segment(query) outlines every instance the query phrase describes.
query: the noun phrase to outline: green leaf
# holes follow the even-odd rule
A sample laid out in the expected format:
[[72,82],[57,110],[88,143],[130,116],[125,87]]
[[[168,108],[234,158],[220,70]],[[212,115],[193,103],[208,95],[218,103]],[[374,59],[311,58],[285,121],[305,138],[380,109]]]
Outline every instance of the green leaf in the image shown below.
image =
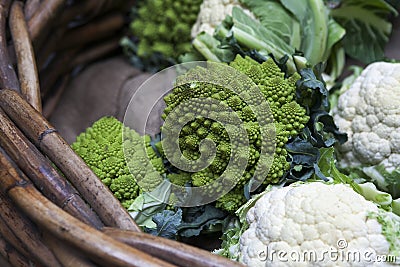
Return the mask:
[[331,178],[334,183],[342,183],[350,185],[353,189],[353,190],[361,195],[367,200],[373,202],[383,209],[398,214],[400,213],[399,200],[393,200],[392,196],[389,193],[378,190],[374,184],[370,182],[366,182],[356,183],[354,179],[339,171],[335,164],[336,161],[335,156],[335,151],[333,147],[328,148],[321,148],[320,151],[321,155],[318,162],[318,165],[322,173],[326,176]]
[[356,78],[360,75],[363,70],[363,68],[359,66],[353,65],[349,67],[348,66],[348,70],[352,72],[352,74],[343,79],[339,84],[338,82],[338,87],[329,91],[329,99],[330,109],[332,109],[337,106],[339,96],[349,89],[354,82]]
[[261,23],[265,28],[269,29],[273,32],[292,47],[298,50],[300,49],[301,41],[301,31],[299,23],[296,18],[289,13],[279,2],[272,1],[246,0],[240,1],[250,10]]
[[292,162],[296,165],[302,164],[301,165],[313,166],[314,162],[316,162],[320,156],[318,148],[313,146],[311,143],[298,137],[296,137],[294,141],[287,144],[286,148],[288,152],[290,152],[291,158],[292,156]]
[[[229,49],[235,55],[240,55],[243,57],[248,56],[260,63],[264,62],[269,58],[267,57],[262,55],[257,51],[253,49],[254,50],[249,50],[239,44],[233,34],[231,33],[221,40],[220,48],[225,49]],[[228,63],[231,61],[225,61]]]
[[363,167],[362,170],[370,181],[374,182],[377,186],[380,189],[391,194],[395,198],[400,198],[400,168],[395,169],[391,172],[387,171],[384,165],[379,165],[377,166]]
[[145,192],[139,195],[131,205],[128,209],[128,211],[131,216],[139,226],[143,227],[152,228],[156,227],[156,225],[151,218],[156,214],[163,211],[165,208],[169,198],[171,190],[171,184],[168,182],[164,182],[159,186],[157,187],[155,191],[151,192]]
[[324,59],[325,52],[328,48],[328,10],[325,6],[323,0],[280,0],[283,6],[291,12],[297,19],[299,21],[303,36],[300,49],[311,64],[314,65],[320,62]]
[[347,136],[345,133],[341,133],[335,124],[331,115],[327,112],[329,108],[329,93],[321,77],[321,70],[317,68],[321,65],[317,65],[314,69],[307,68],[299,70],[301,77],[296,84],[296,92],[297,102],[304,106],[307,110],[310,118],[306,128],[302,131],[305,137],[314,147],[329,147],[335,144],[336,142],[343,143],[347,140]]
[[222,224],[224,219],[226,218],[227,214],[221,210],[218,209],[211,205],[204,205],[206,206],[187,208],[189,209],[185,209],[184,218],[183,222],[179,225],[178,230],[180,236],[187,237],[196,236],[198,235],[208,228],[216,224]]
[[[231,30],[232,30],[234,37],[237,39],[238,43],[250,50],[255,49],[261,54],[266,57],[271,53],[277,58],[281,58],[286,55],[290,56],[295,53],[295,49],[287,43],[278,35],[270,29],[265,27],[258,21],[253,19],[249,16],[240,8],[234,7],[232,11],[233,26]],[[295,67],[293,62],[288,62],[290,71],[294,73]]]
[[182,63],[197,61],[204,61],[205,59],[197,50],[193,49],[189,52],[184,54],[179,57],[179,62]]
[[361,191],[360,194],[364,196],[364,198],[368,200],[378,204],[383,208],[390,208],[392,203],[392,197],[389,193],[383,192],[378,190],[374,184],[370,182],[365,182],[367,183],[358,184],[359,187]]
[[333,17],[340,25],[346,29],[346,34],[343,40],[343,45],[347,54],[352,57],[366,64],[383,59],[384,57],[384,49],[392,30],[392,26],[387,17],[391,14],[397,15],[397,11],[391,6],[383,0],[342,0],[339,5],[330,12]]
[[328,112],[324,111],[313,112],[309,122],[309,127],[312,131],[313,140],[313,144],[319,147],[328,147],[332,146],[337,142],[341,144],[345,143],[347,140],[347,134],[339,131],[339,129],[334,122],[333,118]]
[[335,150],[332,146],[328,148],[321,148],[320,151],[321,156],[320,157],[318,162],[318,166],[319,166],[322,173],[326,176],[331,178],[334,183],[342,183],[351,185],[355,191],[359,193],[361,191],[360,190],[355,182],[348,176],[341,172],[337,168],[335,164],[336,160],[335,155]]
[[327,67],[326,71],[334,83],[335,86],[337,78],[341,75],[344,69],[346,61],[345,52],[344,48],[339,44],[337,44],[332,47],[330,54],[327,61]]
[[318,165],[320,169],[320,170],[325,176],[329,176],[329,178],[332,171],[332,167],[331,162],[334,161],[335,157],[334,155],[335,151],[333,147],[328,147],[330,148],[321,148],[320,151],[320,156],[318,161]]
[[291,162],[291,167],[289,171],[289,176],[288,178],[300,181],[304,181],[312,177],[313,174],[316,174],[319,178],[323,180],[327,180],[327,178],[321,173],[317,164],[320,156],[319,148],[315,147],[307,140],[301,139],[298,135],[293,141],[289,142],[286,146],[286,150],[288,151]]
[[323,82],[319,79],[311,68],[300,69],[299,72],[302,78],[297,81],[296,86],[296,95],[299,103],[306,107],[310,112],[320,110],[327,110],[329,106],[328,97],[328,91],[325,86]]
[[178,229],[178,228],[182,221],[182,211],[183,210],[179,209],[175,212],[170,210],[165,210],[153,216],[152,219],[156,226],[155,228],[145,228],[145,232],[149,233],[155,236],[158,236],[171,239],[175,239]]
[[393,200],[392,205],[392,212],[400,216],[400,198]]
[[287,178],[297,180],[304,181],[314,177],[327,181],[327,176],[324,172],[327,168],[321,170],[318,163],[320,156],[319,148],[331,147],[337,142],[342,143],[347,140],[347,135],[339,131],[332,117],[327,111],[329,107],[328,98],[329,94],[321,77],[322,64],[318,64],[314,69],[306,68],[299,70],[301,77],[296,84],[296,97],[298,103],[305,107],[310,118],[306,126],[303,130],[301,134],[296,137],[291,139],[285,146],[291,160],[291,166]]
[[218,57],[224,54],[217,52],[219,43],[215,38],[205,32],[202,32],[193,40],[192,45],[196,48],[199,53],[207,59],[216,62],[221,62],[221,59]]
[[323,59],[326,60],[329,56],[334,45],[340,41],[345,35],[346,34],[346,30],[339,24],[333,19],[329,19],[328,24],[328,33],[327,48],[324,55]]

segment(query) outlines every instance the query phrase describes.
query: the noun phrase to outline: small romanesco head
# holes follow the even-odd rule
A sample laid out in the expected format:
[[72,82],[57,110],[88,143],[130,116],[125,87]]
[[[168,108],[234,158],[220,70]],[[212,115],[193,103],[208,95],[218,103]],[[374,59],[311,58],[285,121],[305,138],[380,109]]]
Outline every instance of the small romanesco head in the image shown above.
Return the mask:
[[126,127],[114,117],[102,117],[77,137],[75,142],[71,145],[72,149],[76,152],[112,192],[125,208],[128,208],[133,201],[140,193],[144,189],[148,191],[155,188],[161,182],[162,178],[161,174],[165,173],[163,162],[152,149],[147,135],[143,137],[133,130]]

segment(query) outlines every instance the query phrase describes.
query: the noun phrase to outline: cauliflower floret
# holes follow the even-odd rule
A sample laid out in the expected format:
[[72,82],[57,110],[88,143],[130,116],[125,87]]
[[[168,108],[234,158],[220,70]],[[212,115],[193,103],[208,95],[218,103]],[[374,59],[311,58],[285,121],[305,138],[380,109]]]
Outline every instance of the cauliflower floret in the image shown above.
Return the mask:
[[348,142],[338,148],[342,154],[339,164],[343,167],[349,167],[368,166],[384,164],[389,172],[400,167],[400,161],[392,159],[399,159],[400,137],[400,64],[395,63],[378,62],[371,64],[365,68],[361,74],[354,82],[349,89],[342,94],[339,98],[337,107],[332,110],[334,119],[340,130],[348,134]]
[[[389,255],[393,244],[387,238],[387,232],[378,219],[370,214],[378,214],[381,210],[373,203],[366,200],[346,184],[326,184],[322,182],[314,182],[305,184],[299,183],[270,191],[263,195],[248,212],[246,218],[249,226],[240,238],[240,256],[239,260],[249,266],[302,266],[375,266],[369,256],[380,255]],[[400,225],[400,218],[396,217],[398,225]],[[328,254],[336,250],[337,254]],[[384,266],[381,262],[379,266]]]
[[200,11],[197,17],[196,23],[192,26],[191,35],[194,39],[200,32],[205,32],[211,35],[213,35],[215,28],[224,20],[227,15],[231,15],[233,7],[237,6],[242,8],[246,14],[254,18],[254,16],[251,11],[244,7],[240,4],[239,0],[204,0],[200,7]]

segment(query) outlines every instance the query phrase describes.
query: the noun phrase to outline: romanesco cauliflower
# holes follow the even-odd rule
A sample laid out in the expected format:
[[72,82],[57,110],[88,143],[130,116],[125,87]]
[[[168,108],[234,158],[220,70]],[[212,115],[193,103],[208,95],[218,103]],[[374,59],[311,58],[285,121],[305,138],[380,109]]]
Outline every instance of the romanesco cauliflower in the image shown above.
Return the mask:
[[[199,151],[201,140],[211,140],[216,146],[216,156],[207,168],[191,173],[191,182],[193,186],[208,186],[224,172],[232,158],[238,163],[247,162],[245,173],[241,177],[236,177],[240,172],[234,169],[226,176],[238,182],[234,189],[218,200],[216,205],[228,211],[233,212],[247,200],[243,197],[244,188],[254,175],[257,163],[259,163],[262,143],[266,141],[265,145],[266,149],[275,149],[272,165],[264,180],[264,184],[275,183],[280,181],[290,166],[287,158],[288,154],[285,145],[290,137],[294,137],[302,130],[309,119],[304,108],[295,101],[295,83],[300,77],[297,73],[288,78],[284,78],[284,74],[271,58],[261,65],[248,57],[237,56],[235,60],[230,63],[231,67],[246,75],[260,88],[262,95],[268,103],[272,113],[275,127],[273,134],[269,135],[268,129],[262,129],[267,136],[266,140],[261,140],[260,127],[252,108],[245,103],[242,98],[246,94],[252,94],[246,84],[233,84],[239,89],[241,96],[226,88],[205,82],[199,82],[176,86],[173,91],[164,98],[166,105],[163,116],[164,119],[168,118],[170,127],[178,126],[183,118],[193,116],[193,120],[184,125],[179,136],[179,146],[184,157],[195,162],[199,159],[200,155],[208,150]],[[232,112],[220,111],[217,115],[219,121],[202,117],[195,118],[194,111],[202,114],[211,108],[195,102],[199,98],[211,98],[223,103],[234,111],[242,121],[247,134],[240,135],[234,126],[233,134],[238,134],[236,138],[240,140],[248,138],[249,146],[249,153],[240,150],[233,156],[231,155],[232,149],[229,135],[224,127],[220,122],[232,123]],[[171,112],[181,104],[190,99],[190,106],[183,108],[185,115],[180,117]],[[224,70],[213,69],[214,75],[226,78],[226,83],[231,77],[226,77]],[[210,194],[222,191],[223,184],[219,184],[217,188],[207,188]],[[191,70],[193,75],[202,75],[202,68]],[[176,153],[176,157],[180,157],[180,153]],[[269,114],[264,114],[266,120]],[[271,143],[276,140],[276,144]]]
[[179,56],[190,50],[191,46],[190,32],[192,26],[196,20],[202,0],[180,0],[176,1],[168,0],[147,0],[138,2],[137,16],[132,22],[130,27],[134,36],[139,39],[137,54],[140,58],[147,58],[156,53],[162,54],[166,59],[177,60]]
[[162,182],[162,178],[160,174],[165,173],[161,160],[152,150],[148,136],[142,137],[133,130],[126,127],[114,117],[103,117],[96,122],[77,137],[75,142],[71,145],[73,149],[86,163],[102,181],[113,193],[126,209],[140,193],[143,189],[148,191],[153,189]]

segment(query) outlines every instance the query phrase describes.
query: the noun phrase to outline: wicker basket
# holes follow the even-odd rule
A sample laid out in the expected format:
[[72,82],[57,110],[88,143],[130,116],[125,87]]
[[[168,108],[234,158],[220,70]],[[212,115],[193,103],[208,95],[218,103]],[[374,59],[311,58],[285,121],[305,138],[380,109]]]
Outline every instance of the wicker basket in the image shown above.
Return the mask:
[[[24,1],[0,0],[0,202],[0,266],[8,266],[166,266],[235,266],[235,263],[195,247],[143,233],[107,188],[72,150],[46,118],[56,104],[62,90],[76,67],[109,54],[117,49],[124,24],[124,17],[133,1],[89,0],[82,1],[50,0],[28,0]],[[60,169],[65,176],[60,175],[56,168]]]

